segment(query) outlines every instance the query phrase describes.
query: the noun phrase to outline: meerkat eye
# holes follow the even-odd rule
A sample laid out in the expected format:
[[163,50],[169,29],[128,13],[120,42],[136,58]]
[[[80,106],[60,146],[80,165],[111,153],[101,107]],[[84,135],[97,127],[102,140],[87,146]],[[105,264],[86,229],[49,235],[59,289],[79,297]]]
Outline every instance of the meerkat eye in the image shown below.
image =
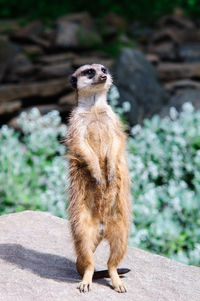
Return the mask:
[[102,69],[101,67],[101,71],[106,74],[107,73],[107,69],[103,67]]
[[89,76],[87,77],[92,78],[95,74],[95,70],[93,69],[87,69],[83,71],[82,74],[84,76]]

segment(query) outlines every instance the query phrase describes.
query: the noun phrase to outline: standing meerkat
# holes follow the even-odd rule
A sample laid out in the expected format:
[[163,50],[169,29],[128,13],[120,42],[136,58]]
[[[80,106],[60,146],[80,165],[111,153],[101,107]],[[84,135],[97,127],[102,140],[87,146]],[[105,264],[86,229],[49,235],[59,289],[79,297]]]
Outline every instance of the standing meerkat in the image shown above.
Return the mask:
[[77,99],[77,106],[72,112],[69,122],[68,134],[66,142],[68,148],[69,164],[69,205],[68,209],[72,235],[73,237],[77,258],[76,265],[78,273],[83,277],[78,287],[81,292],[86,292],[90,290],[93,276],[99,277],[96,273],[94,276],[94,267],[93,254],[96,248],[103,238],[109,242],[110,248],[110,256],[108,262],[108,272],[112,282],[113,288],[117,291],[123,293],[126,289],[117,272],[117,267],[126,252],[130,219],[129,176],[126,160],[125,149],[126,136],[122,129],[119,119],[107,102],[107,94],[112,84],[112,78],[109,72],[103,65],[97,64],[85,65],[77,69],[73,74],[71,78],[71,84],[76,89]]

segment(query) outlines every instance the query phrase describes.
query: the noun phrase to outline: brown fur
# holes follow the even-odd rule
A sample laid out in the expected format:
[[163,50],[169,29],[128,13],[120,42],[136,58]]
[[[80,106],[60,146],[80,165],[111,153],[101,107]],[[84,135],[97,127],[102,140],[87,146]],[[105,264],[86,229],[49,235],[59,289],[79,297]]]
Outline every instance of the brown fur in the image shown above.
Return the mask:
[[[129,177],[125,153],[125,147],[126,137],[122,129],[119,119],[108,104],[104,105],[99,105],[95,104],[80,110],[79,105],[73,110],[69,123],[67,142],[69,150],[69,178],[70,182],[69,187],[69,207],[68,209],[72,234],[77,255],[76,269],[83,278],[79,286],[80,291],[88,291],[91,285],[94,269],[93,254],[96,248],[102,239],[106,239],[110,245],[110,256],[108,262],[108,269],[114,289],[121,293],[127,291],[117,273],[117,267],[126,252],[130,217],[129,188]],[[87,91],[79,91],[79,86],[77,86],[78,100],[83,94],[88,96]],[[101,98],[101,93],[107,93],[108,88],[104,89],[102,85],[102,91],[98,92]],[[98,69],[97,76],[100,72],[97,64],[95,68]],[[80,70],[75,75],[79,76]]]

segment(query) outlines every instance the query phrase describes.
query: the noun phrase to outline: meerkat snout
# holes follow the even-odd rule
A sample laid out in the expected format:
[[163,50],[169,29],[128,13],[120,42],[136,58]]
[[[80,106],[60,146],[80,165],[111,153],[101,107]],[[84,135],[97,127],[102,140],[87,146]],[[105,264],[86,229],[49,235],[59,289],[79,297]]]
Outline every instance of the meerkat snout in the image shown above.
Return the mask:
[[107,76],[102,74],[101,76],[100,74],[99,80],[103,82],[105,82],[107,80]]

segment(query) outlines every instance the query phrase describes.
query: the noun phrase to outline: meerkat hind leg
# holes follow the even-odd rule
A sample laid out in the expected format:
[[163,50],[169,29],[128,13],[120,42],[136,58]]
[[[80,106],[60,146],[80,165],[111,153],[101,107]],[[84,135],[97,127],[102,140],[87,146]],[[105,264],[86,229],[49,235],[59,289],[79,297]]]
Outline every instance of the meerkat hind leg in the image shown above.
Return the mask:
[[94,271],[94,267],[91,263],[90,265],[88,265],[84,272],[83,277],[80,283],[79,283],[77,288],[81,291],[79,292],[89,292],[91,288],[92,283],[92,279]]
[[120,262],[125,254],[127,242],[125,237],[126,237],[125,233],[123,233],[123,230],[117,227],[117,229],[113,229],[113,231],[111,235],[111,239],[108,238],[108,239],[110,246],[110,256],[108,262],[108,269],[114,290],[120,293],[124,293],[127,291],[125,286],[119,276],[117,271],[117,267]]
[[85,229],[85,235],[82,235],[82,239],[78,241],[79,246],[78,247],[79,252],[78,253],[76,264],[77,270],[79,274],[83,277],[81,281],[78,285],[80,292],[88,292],[91,288],[92,284],[92,280],[94,272],[94,267],[93,254],[100,241],[100,239],[98,239],[96,225],[92,224],[89,229],[88,226],[86,231]]

